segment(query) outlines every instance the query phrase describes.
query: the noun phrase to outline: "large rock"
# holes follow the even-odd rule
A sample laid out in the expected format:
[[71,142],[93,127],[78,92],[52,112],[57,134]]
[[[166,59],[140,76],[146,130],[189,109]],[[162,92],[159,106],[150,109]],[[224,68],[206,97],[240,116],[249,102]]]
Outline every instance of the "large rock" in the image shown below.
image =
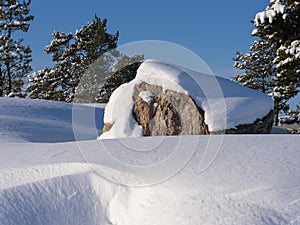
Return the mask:
[[99,138],[116,138],[146,136],[169,135],[194,135],[217,134],[261,134],[270,133],[273,122],[273,102],[270,97],[260,92],[244,87],[229,80],[219,77],[188,70],[174,65],[154,60],[146,60],[139,68],[135,79],[119,87],[112,95],[105,110],[103,135]]
[[274,113],[272,109],[267,115],[262,118],[257,118],[253,123],[249,124],[241,124],[237,126],[234,128],[226,129],[225,131],[213,132],[211,133],[216,134],[220,133],[233,134],[267,134],[271,132],[272,126],[274,119]]
[[[195,104],[194,100],[188,95],[170,90],[163,91],[161,87],[144,83],[134,85],[134,91],[133,95],[134,103],[132,112],[135,119],[143,128],[143,136],[155,136],[186,135],[220,134],[224,133],[227,134],[266,134],[271,132],[274,114],[272,109],[267,115],[262,118],[258,118],[252,123],[239,125],[234,128],[216,131],[209,131],[209,128],[205,122],[205,112]],[[106,123],[103,129],[103,133],[109,131],[114,124]]]
[[163,91],[161,87],[144,83],[135,85],[133,97],[134,101],[133,112],[134,117],[139,124],[143,126],[144,136],[175,135],[192,135],[209,134],[208,128],[204,121],[204,111],[198,107],[190,96],[170,90]]

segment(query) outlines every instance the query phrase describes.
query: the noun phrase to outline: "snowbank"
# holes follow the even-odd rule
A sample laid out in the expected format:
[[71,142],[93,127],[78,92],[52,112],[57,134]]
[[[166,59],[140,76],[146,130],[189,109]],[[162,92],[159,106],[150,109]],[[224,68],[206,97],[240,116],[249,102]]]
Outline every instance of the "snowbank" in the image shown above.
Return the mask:
[[195,100],[196,104],[205,111],[205,122],[208,126],[210,131],[218,131],[226,129],[235,128],[237,125],[253,123],[257,118],[261,118],[267,115],[273,108],[273,102],[271,98],[264,94],[254,90],[245,87],[220,77],[205,74],[193,71],[163,62],[155,60],[146,60],[139,68],[135,79],[129,83],[124,84],[117,89],[112,95],[110,100],[105,109],[104,119],[104,123],[114,124],[111,130],[101,135],[100,138],[118,138],[142,136],[142,128],[135,121],[132,115],[132,108],[134,103],[132,98],[133,94],[133,90],[135,85],[143,82],[161,87],[165,90],[172,90],[180,93],[184,93],[190,95]]
[[[24,224],[35,225],[59,224],[64,225],[74,224],[99,225],[113,224],[128,225],[167,225],[223,224],[228,225],[299,224],[300,200],[300,154],[299,150],[300,142],[299,135],[253,135],[225,136],[216,158],[208,169],[200,172],[199,167],[208,146],[219,135],[211,136],[159,137],[104,140],[92,140],[73,142],[61,142],[65,133],[60,131],[59,135],[54,132],[56,126],[62,128],[72,121],[69,104],[35,100],[6,99],[0,98],[1,137],[0,148],[0,225]],[[169,165],[175,165],[181,160],[173,156],[178,152],[186,154],[189,147],[195,150],[185,165],[172,176],[165,177],[164,181],[142,187],[128,186],[109,181],[109,175],[122,177],[124,182],[135,180],[145,180],[145,173],[133,173],[148,167],[159,171],[160,162],[169,161]],[[88,164],[82,156],[82,152],[96,156],[101,160],[97,165]],[[112,163],[100,154],[99,144],[119,161]],[[140,151],[129,149],[125,143],[135,146],[156,146],[152,151]],[[123,165],[132,165],[131,170],[123,170]],[[43,138],[33,136],[41,131]],[[156,172],[153,179],[162,175]],[[48,137],[51,141],[44,143]],[[87,147],[83,152],[82,146]],[[51,128],[52,121],[55,126]],[[40,128],[46,124],[46,128]],[[12,137],[10,140],[4,137]]]
[[[159,225],[171,224],[175,225],[216,224],[232,225],[237,224],[249,225],[282,224],[299,224],[300,199],[300,169],[299,165],[300,155],[298,148],[300,144],[299,136],[260,135],[242,136],[235,136],[227,135],[224,140],[218,156],[212,166],[203,172],[199,172],[199,162],[209,140],[209,136],[200,136],[195,154],[186,166],[174,176],[159,184],[136,188],[128,187],[111,182],[92,171],[91,167],[82,159],[75,143],[46,144],[36,143],[8,143],[0,146],[0,220],[2,225],[23,224],[38,225],[56,224],[65,225],[73,224],[100,225],[112,224],[131,225]],[[180,137],[167,137],[161,147],[175,151],[174,144]],[[119,160],[127,159],[125,147],[119,149]],[[111,148],[117,145],[118,140],[105,140],[106,146]],[[193,142],[191,136],[181,137],[188,142]],[[111,165],[109,171],[119,170],[117,166]],[[92,146],[100,141],[86,141]],[[145,138],[140,138],[128,142],[140,142]],[[118,171],[127,177],[126,171]],[[153,142],[157,142],[157,138],[152,138]],[[132,157],[132,165],[136,159]],[[145,152],[144,157],[150,154]]]
[[[12,98],[0,98],[0,142],[5,142],[9,140],[13,140],[21,142],[27,141],[34,142],[58,142],[75,141],[73,126],[77,126],[80,134],[78,135],[80,140],[94,139],[101,133],[103,125],[104,104],[97,104],[88,106],[75,104],[76,105],[60,102],[40,100],[24,99]],[[91,115],[95,117],[95,124],[84,124],[84,120],[72,121],[72,112],[73,106],[76,106],[77,111],[81,110],[87,115]]]

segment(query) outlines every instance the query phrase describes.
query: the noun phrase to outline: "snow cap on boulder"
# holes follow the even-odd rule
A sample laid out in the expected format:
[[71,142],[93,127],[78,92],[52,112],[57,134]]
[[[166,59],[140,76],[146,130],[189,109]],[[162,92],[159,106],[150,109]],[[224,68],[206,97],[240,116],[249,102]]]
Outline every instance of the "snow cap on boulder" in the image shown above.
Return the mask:
[[[150,59],[142,63],[137,72],[136,78],[130,82],[122,85],[114,91],[105,109],[104,120],[106,127],[105,131],[99,139],[113,138],[136,137],[146,135],[172,135],[203,134],[223,132],[228,133],[268,133],[272,125],[272,118],[273,102],[271,98],[264,94],[242,86],[226,79],[219,77],[189,70],[172,64],[156,60]],[[141,110],[151,107],[151,112],[142,122],[137,118],[137,114],[142,115],[134,110],[137,100],[142,101],[148,104],[138,104],[142,106]],[[188,112],[192,113],[190,115],[196,115],[192,120],[184,116]],[[165,130],[153,132],[151,130],[158,127]],[[168,134],[171,128],[177,132]],[[168,116],[173,118],[164,118],[163,113]],[[189,102],[184,96],[188,96],[191,101]],[[197,123],[196,128],[193,124]],[[150,130],[145,131],[146,127]],[[170,128],[176,124],[176,127]],[[182,104],[188,102],[190,104]],[[251,125],[250,129],[247,125]]]

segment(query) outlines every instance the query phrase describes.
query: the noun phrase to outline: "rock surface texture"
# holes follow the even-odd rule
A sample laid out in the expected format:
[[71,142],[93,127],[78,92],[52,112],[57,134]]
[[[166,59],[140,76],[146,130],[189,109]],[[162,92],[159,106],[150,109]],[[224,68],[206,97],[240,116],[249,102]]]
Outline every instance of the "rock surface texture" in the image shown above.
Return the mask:
[[[191,97],[185,94],[176,92],[171,90],[166,90],[164,93],[161,87],[144,83],[142,83],[135,85],[133,98],[134,100],[133,113],[134,117],[139,124],[143,126],[144,136],[177,135],[192,135],[209,134],[208,128],[204,121],[204,111],[196,105]],[[148,99],[143,99],[139,94],[145,92],[152,93]]]
[[266,116],[262,118],[258,118],[251,124],[243,124],[239,125],[235,128],[227,129],[224,131],[216,132],[212,132],[212,134],[224,133],[227,134],[267,134],[271,132],[273,122],[274,114],[273,110],[271,110]]

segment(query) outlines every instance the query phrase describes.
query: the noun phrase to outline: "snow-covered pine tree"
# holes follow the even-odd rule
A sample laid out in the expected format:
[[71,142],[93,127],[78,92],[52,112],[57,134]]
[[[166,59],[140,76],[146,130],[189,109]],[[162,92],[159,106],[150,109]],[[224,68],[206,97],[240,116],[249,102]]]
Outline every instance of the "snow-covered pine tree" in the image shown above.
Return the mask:
[[78,80],[82,71],[81,64],[81,57],[77,53],[77,48],[76,44],[72,43],[74,37],[72,33],[67,34],[60,32],[53,32],[53,39],[50,44],[51,45],[45,47],[45,52],[52,55],[52,61],[55,63],[53,67],[49,67],[42,70],[29,75],[29,80],[30,84],[27,89],[30,98],[37,98],[51,100],[64,101],[68,102],[72,101],[73,96],[76,87],[78,83]]
[[270,4],[264,11],[257,13],[253,22],[256,27],[252,34],[268,42],[277,46],[276,55],[273,62],[275,64],[276,72],[274,80],[276,84],[273,90],[270,94],[274,99],[276,114],[275,123],[278,124],[278,115],[280,110],[285,110],[288,108],[287,101],[298,94],[300,85],[300,2],[296,0],[270,0]]
[[82,64],[84,69],[79,86],[77,86],[76,91],[76,102],[87,102],[91,103],[96,102],[100,87],[101,87],[111,74],[113,69],[113,65],[115,62],[116,57],[118,57],[118,52],[114,50],[117,46],[117,42],[119,34],[117,31],[115,35],[107,34],[107,20],[105,17],[102,21],[95,15],[93,22],[91,24],[89,23],[78,31],[76,31],[75,38],[78,44],[81,51],[85,56],[82,61]]
[[23,32],[27,32],[29,28],[29,22],[33,20],[33,16],[29,14],[30,12],[30,6],[31,0],[26,1],[12,0],[2,0],[0,3],[0,97],[5,96],[15,96],[24,97],[24,94],[22,90],[24,83],[24,79],[31,70],[30,61],[31,63],[31,50],[29,45],[25,46],[23,44],[23,39],[21,38],[17,39],[14,34],[19,31]]
[[[97,73],[97,68],[90,69],[92,64],[97,65],[93,62],[106,52],[116,47],[119,33],[111,34],[107,33],[107,19],[100,20],[100,18],[95,15],[92,23],[89,23],[78,31],[77,30],[74,36],[72,33],[66,34],[62,32],[53,32],[53,39],[48,47],[46,45],[45,52],[52,55],[52,60],[55,64],[51,67],[42,70],[29,76],[30,85],[27,89],[30,98],[39,98],[46,99],[69,102],[73,101],[76,89],[83,75],[87,73],[86,71],[89,69],[89,75],[93,76],[97,76],[97,79],[92,79],[92,84],[97,85],[96,83],[99,79],[99,73]],[[88,88],[95,88],[94,87],[85,87]]]
[[234,67],[242,70],[245,72],[242,74],[233,76],[232,79],[237,82],[241,83],[241,84],[250,88],[255,89],[267,94],[271,93],[275,84],[273,80],[275,74],[275,70],[273,62],[275,55],[276,49],[274,45],[271,45],[267,42],[263,40],[255,40],[252,44],[250,48],[250,52],[244,55],[238,51],[235,56],[237,57],[233,58],[234,62]]

